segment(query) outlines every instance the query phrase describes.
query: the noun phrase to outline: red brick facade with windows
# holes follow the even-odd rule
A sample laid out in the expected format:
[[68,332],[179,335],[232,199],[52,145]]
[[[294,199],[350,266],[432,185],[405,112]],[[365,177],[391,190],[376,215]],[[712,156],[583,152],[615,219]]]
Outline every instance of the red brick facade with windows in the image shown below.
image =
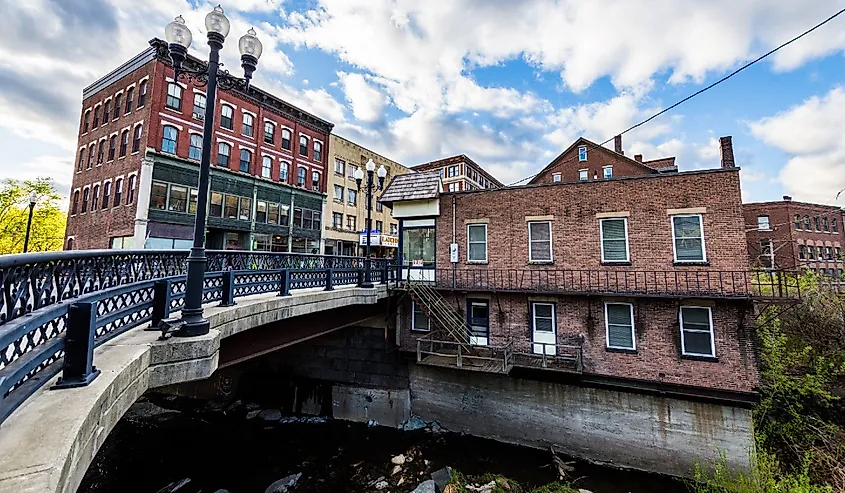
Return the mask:
[[787,196],[781,201],[743,204],[743,210],[748,246],[749,260],[752,267],[783,269],[805,268],[827,276],[842,278],[843,274],[842,248],[845,247],[845,228],[843,228],[843,211],[838,207],[793,201]]
[[432,171],[439,171],[443,181],[444,189],[448,191],[465,191],[483,189],[502,188],[504,185],[466,155],[462,154],[414,166],[411,167],[415,172]]
[[[458,243],[459,263],[455,266],[462,280],[488,279],[492,276],[527,276],[566,270],[570,276],[589,275],[598,280],[647,270],[658,279],[700,274],[707,279],[718,279],[726,272],[736,272],[743,280],[748,273],[747,255],[738,168],[725,168],[682,173],[658,174],[574,183],[545,184],[487,191],[441,194],[436,227],[436,264],[448,282],[451,268],[449,244]],[[503,345],[511,339],[514,352],[530,352],[533,343],[530,302],[549,302],[555,306],[555,344],[582,347],[584,377],[625,381],[634,386],[644,383],[748,395],[752,395],[759,382],[758,361],[753,338],[752,310],[749,298],[698,297],[692,284],[688,295],[636,294],[542,294],[498,291],[464,285],[460,289],[442,292],[444,298],[466,319],[467,299],[489,299],[489,345]],[[710,309],[714,357],[683,356],[679,312],[685,306]],[[706,261],[682,264],[676,261],[671,217],[681,215],[701,216]],[[633,304],[635,350],[620,351],[607,348],[604,305],[610,301]],[[628,261],[611,264],[602,261],[600,219],[625,217],[627,224]],[[551,221],[553,261],[540,264],[529,261],[528,221]],[[467,257],[467,225],[486,224],[487,262],[470,262]],[[416,350],[416,338],[426,333],[411,333],[410,300],[403,309],[404,324],[399,337],[402,349]],[[747,293],[742,285],[735,288],[739,294]]]
[[[605,168],[610,167],[612,177],[635,176],[677,172],[674,156],[648,161],[643,161],[643,155],[635,155],[633,159],[624,155],[621,142],[621,136],[619,136],[615,151],[599,145],[584,138],[579,138],[529,181],[528,184],[563,182],[590,181],[605,179]],[[581,174],[586,170],[586,175]]]
[[[163,153],[162,142],[166,125],[178,130],[175,156],[198,163],[189,154],[191,135],[203,133],[203,119],[193,117],[194,93],[205,94],[205,89],[180,78],[181,106],[178,110],[166,106],[168,86],[173,83],[173,73],[163,40],[150,41],[151,47],[84,90],[76,159],[80,160],[79,149],[86,148],[82,166],[75,165],[65,243],[65,249],[110,248],[110,238],[133,236],[136,225],[140,171],[147,147]],[[251,85],[248,94],[240,90],[218,90],[215,111],[215,130],[212,142],[211,163],[217,165],[218,142],[231,143],[228,168],[235,173],[241,173],[239,165],[240,149],[248,149],[252,154],[248,175],[261,177],[264,155],[272,159],[269,181],[297,186],[297,172],[300,167],[305,169],[305,189],[325,194],[326,189],[329,135],[332,125]],[[115,159],[97,163],[96,155],[90,170],[87,163],[90,144],[96,149],[105,138],[107,155],[109,140],[113,134],[118,138]],[[235,107],[232,131],[220,126],[221,106],[226,103]],[[89,196],[99,184],[99,194],[97,211],[90,211],[92,196],[84,214],[82,208],[84,191],[89,188]],[[243,135],[242,128],[245,112],[254,115],[252,136]],[[127,156],[119,156],[120,141],[124,129],[129,131]],[[103,185],[107,181],[111,182],[110,205],[104,209],[102,202]],[[274,124],[273,143],[264,142],[265,121]],[[133,153],[133,132],[140,124],[142,131],[139,150]],[[282,129],[291,131],[290,150],[282,148]],[[123,179],[120,204],[114,204],[115,184],[119,179]],[[127,202],[130,176],[135,176],[134,200]],[[123,110],[114,119],[114,100],[121,94]],[[299,155],[300,136],[307,137],[307,156]],[[133,102],[129,112],[124,112],[129,88],[133,88]],[[146,101],[139,107],[141,82],[146,83]],[[110,116],[106,123],[102,118],[102,109],[107,101],[110,106]],[[99,124],[94,129],[93,116],[94,111],[100,111]],[[287,178],[281,179],[280,166],[287,166]],[[322,147],[319,158],[315,158],[315,142]],[[86,114],[91,114],[86,132]],[[80,197],[74,207],[77,190]]]

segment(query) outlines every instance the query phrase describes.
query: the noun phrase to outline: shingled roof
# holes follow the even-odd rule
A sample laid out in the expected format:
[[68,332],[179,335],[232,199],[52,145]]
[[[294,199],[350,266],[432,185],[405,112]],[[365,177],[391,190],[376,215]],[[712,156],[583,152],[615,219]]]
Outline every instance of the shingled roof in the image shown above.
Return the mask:
[[379,199],[380,202],[392,208],[392,202],[433,199],[439,197],[441,190],[440,172],[421,172],[402,175],[395,175]]

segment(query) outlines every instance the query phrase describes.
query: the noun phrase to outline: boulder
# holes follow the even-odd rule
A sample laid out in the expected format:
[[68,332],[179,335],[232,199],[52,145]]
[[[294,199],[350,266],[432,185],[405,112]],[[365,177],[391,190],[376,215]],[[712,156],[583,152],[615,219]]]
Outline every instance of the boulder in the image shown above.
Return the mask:
[[412,416],[410,419],[400,425],[400,428],[404,431],[414,431],[423,429],[427,426],[424,420],[417,416]]
[[397,456],[396,456],[391,459],[391,462],[396,465],[401,465],[405,463],[407,458],[403,455],[405,454],[401,454]]
[[436,490],[438,493],[442,493],[446,487],[446,484],[451,480],[452,476],[452,471],[450,467],[445,467],[432,473],[431,474],[431,478],[434,482],[436,486]]
[[411,493],[436,493],[436,485],[434,480],[426,480],[418,485]]
[[258,416],[261,411],[259,410],[251,410],[253,411],[249,411],[246,415],[246,419],[250,420],[253,419]]
[[282,417],[281,411],[277,409],[268,409],[260,412],[259,418],[265,421],[279,421]]
[[265,491],[265,493],[285,493],[295,486],[298,481],[301,477],[303,473],[296,473],[298,474],[291,475],[281,479],[271,484]]
[[391,473],[391,476],[393,476],[397,474],[402,471],[402,466],[400,465],[396,465],[393,469]]

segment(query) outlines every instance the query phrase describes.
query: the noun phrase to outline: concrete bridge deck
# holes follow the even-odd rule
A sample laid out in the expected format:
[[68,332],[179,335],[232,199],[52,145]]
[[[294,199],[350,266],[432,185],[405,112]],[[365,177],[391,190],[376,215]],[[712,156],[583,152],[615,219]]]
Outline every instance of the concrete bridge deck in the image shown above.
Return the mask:
[[[354,287],[338,288],[333,291],[302,291],[282,298],[273,294],[262,294],[238,298],[237,305],[230,307],[207,306],[205,312],[212,328],[208,335],[191,338],[172,338],[159,342],[159,331],[131,330],[95,349],[95,363],[102,374],[86,387],[50,391],[58,376],[40,388],[0,425],[0,493],[75,492],[93,458],[125,411],[148,389],[207,378],[219,367],[221,340],[258,328],[265,334],[256,352],[264,352],[350,325],[376,314],[359,311],[340,319],[337,327],[310,323],[311,331],[298,327],[285,328],[269,325],[305,315],[348,307],[370,306],[374,309],[390,295],[385,284],[372,289]],[[242,347],[229,360],[244,359],[246,352]],[[268,338],[267,333],[281,337]]]

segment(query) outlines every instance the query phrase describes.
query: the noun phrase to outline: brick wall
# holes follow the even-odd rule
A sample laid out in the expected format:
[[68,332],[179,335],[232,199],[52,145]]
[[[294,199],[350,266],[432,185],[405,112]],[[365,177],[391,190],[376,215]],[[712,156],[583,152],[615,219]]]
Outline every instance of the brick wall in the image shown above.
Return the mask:
[[[449,245],[452,241],[452,199],[456,200],[456,241],[459,245],[461,269],[583,269],[615,271],[632,270],[698,271],[702,270],[747,271],[747,250],[741,206],[738,169],[731,169],[574,183],[554,184],[480,192],[446,193],[442,195],[436,234],[437,264],[439,268],[450,268]],[[670,217],[666,210],[687,208],[704,210],[702,216],[708,266],[675,265]],[[627,212],[630,265],[602,267],[598,213]],[[549,265],[531,265],[528,260],[528,232],[526,216],[551,216],[554,264]],[[488,224],[488,264],[482,265],[467,264],[466,222],[485,219]]]
[[[585,373],[596,375],[751,393],[759,383],[758,358],[754,348],[751,307],[742,303],[698,300],[636,299],[613,297],[532,296],[524,294],[464,293],[444,293],[444,298],[465,320],[467,298],[489,300],[490,314],[490,345],[505,345],[510,338],[514,341],[514,351],[530,353],[532,337],[529,305],[531,301],[551,302],[556,305],[557,345],[582,345]],[[712,309],[716,361],[704,361],[681,357],[679,310],[680,305],[707,306]],[[617,352],[606,349],[604,302],[633,303],[637,352]],[[428,334],[410,331],[411,302],[407,300],[402,307],[400,341],[403,350],[416,351],[416,338]]]
[[586,161],[579,161],[578,145],[573,147],[559,156],[545,169],[531,180],[530,183],[553,183],[553,174],[560,173],[562,182],[572,182],[579,181],[579,170],[588,169],[588,179],[593,180],[595,175],[599,179],[603,179],[603,166],[613,165],[613,177],[655,174],[657,172],[643,165],[638,164],[623,156],[613,151],[600,146],[595,148],[591,145],[584,143],[588,149]]

